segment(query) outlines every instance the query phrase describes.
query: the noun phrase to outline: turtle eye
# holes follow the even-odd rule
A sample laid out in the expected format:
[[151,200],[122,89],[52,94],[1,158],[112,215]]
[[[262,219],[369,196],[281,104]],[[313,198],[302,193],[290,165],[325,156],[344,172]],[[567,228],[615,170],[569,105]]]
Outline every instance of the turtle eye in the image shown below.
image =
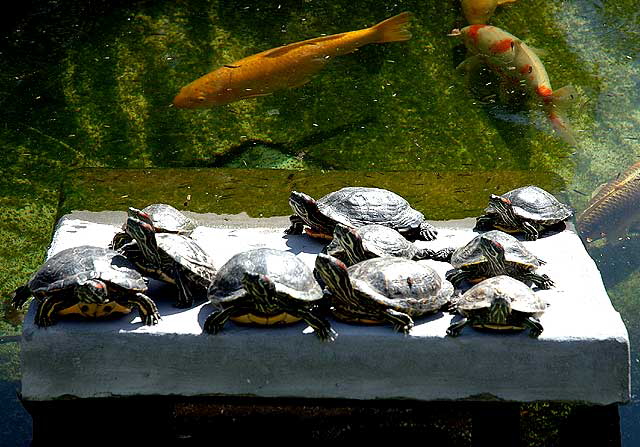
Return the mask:
[[80,308],[82,312],[87,312],[89,309],[90,308],[86,305],[82,305],[81,308]]

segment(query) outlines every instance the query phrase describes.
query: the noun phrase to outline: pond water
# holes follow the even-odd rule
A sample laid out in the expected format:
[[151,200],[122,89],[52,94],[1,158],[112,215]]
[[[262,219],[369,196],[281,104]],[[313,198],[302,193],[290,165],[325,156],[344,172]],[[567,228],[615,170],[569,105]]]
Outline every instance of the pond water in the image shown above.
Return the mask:
[[[49,1],[23,2],[1,17],[0,57],[3,62],[0,84],[2,158],[0,166],[0,294],[3,298],[0,325],[0,440],[8,445],[28,445],[31,421],[14,396],[19,377],[19,342],[22,314],[8,309],[6,297],[41,264],[58,211],[60,181],[76,168],[254,168],[446,172],[518,172],[559,177],[564,185],[556,194],[580,215],[600,184],[621,180],[640,155],[640,12],[635,1],[566,0],[561,2],[524,0],[498,7],[489,21],[538,49],[554,90],[569,84],[576,88],[572,106],[564,112],[578,144],[570,146],[552,129],[543,102],[517,92],[493,71],[479,66],[467,71],[455,69],[468,55],[461,38],[447,35],[467,25],[458,0],[377,2],[368,0],[344,1],[182,1]],[[350,54],[334,58],[305,85],[206,109],[181,109],[170,105],[180,88],[214,69],[258,52],[307,39],[366,28],[404,11],[412,11],[411,40],[367,45]],[[640,403],[637,397],[640,367],[638,358],[640,265],[637,213],[625,209],[601,218],[595,233],[612,232],[611,221],[622,217],[630,222],[617,236],[585,243],[601,270],[609,296],[630,330],[633,402],[620,408],[623,446],[640,444]],[[449,218],[446,204],[437,218]],[[629,176],[632,193],[637,174]]]

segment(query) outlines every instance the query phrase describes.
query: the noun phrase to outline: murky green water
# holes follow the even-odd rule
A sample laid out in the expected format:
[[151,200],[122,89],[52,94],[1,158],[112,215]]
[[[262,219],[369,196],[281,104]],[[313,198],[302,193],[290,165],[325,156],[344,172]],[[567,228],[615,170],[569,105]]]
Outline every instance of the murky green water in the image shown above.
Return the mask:
[[[485,71],[466,77],[454,68],[466,56],[460,41],[446,35],[454,28],[466,25],[457,1],[401,1],[387,4],[373,1],[286,1],[278,2],[186,0],[178,2],[106,1],[41,1],[18,6],[18,12],[2,14],[0,52],[3,68],[0,74],[0,142],[3,153],[0,166],[0,291],[3,297],[26,279],[42,261],[57,213],[61,179],[72,169],[98,167],[114,168],[241,167],[300,169],[412,170],[445,172],[477,170],[500,173],[527,170],[554,172],[566,185],[563,196],[578,212],[584,208],[593,190],[639,160],[640,150],[640,13],[635,0],[522,1],[498,9],[491,21],[546,52],[543,60],[554,88],[572,83],[582,97],[569,116],[580,146],[571,149],[554,135],[539,106],[504,94],[495,77]],[[207,110],[178,110],[169,104],[182,86],[214,68],[267,49],[313,37],[364,28],[407,9],[415,14],[410,42],[369,45],[332,61],[307,85],[268,96]],[[621,408],[624,445],[636,445],[640,437],[640,405],[636,402],[638,371],[638,306],[636,294],[640,284],[638,240],[633,234],[619,245],[598,246],[591,252],[601,267],[609,295],[628,326],[632,345],[633,403]],[[3,319],[0,323],[0,398],[8,403],[0,418],[0,439],[14,439],[17,446],[29,441],[29,419],[15,398],[13,384],[19,383],[18,342],[21,316],[3,306]],[[444,204],[438,218],[448,217]]]

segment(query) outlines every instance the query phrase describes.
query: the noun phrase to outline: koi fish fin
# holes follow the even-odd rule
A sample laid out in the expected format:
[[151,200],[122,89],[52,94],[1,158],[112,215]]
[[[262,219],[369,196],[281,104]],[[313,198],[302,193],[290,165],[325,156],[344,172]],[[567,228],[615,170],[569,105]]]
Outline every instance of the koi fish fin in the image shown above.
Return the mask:
[[308,45],[315,45],[321,42],[326,41],[342,38],[346,33],[342,33],[334,35],[327,36],[323,36],[316,38],[298,42],[268,50],[262,53],[261,52],[261,56],[271,58],[278,57],[298,48]]
[[560,138],[568,144],[573,147],[578,147],[578,145],[571,128],[566,120],[558,110],[552,109],[548,116],[552,126]]
[[271,95],[273,93],[247,93],[249,94],[242,95],[241,98],[242,99],[254,98],[258,97],[267,96]]
[[304,79],[303,80],[292,85],[289,85],[289,88],[297,88],[303,86],[309,82],[311,81],[312,77],[308,77]]
[[379,32],[379,36],[375,43],[379,43],[399,41],[405,41],[410,39],[412,35],[407,28],[408,23],[412,19],[413,15],[411,12],[404,12],[385,20],[370,28]]
[[578,91],[572,86],[568,85],[553,91],[553,103],[556,108],[560,109],[561,112],[563,112],[569,107],[573,105],[578,100],[579,96]]
[[517,1],[515,0],[498,0],[497,3],[497,5],[502,5],[510,3],[514,3]]
[[532,51],[532,52],[538,56],[538,57],[543,58],[546,56],[547,56],[548,52],[547,50],[535,47],[533,47],[529,45],[526,46]]
[[469,57],[462,61],[456,68],[456,70],[461,71],[468,73],[474,71],[480,67],[483,63],[481,56],[476,54]]

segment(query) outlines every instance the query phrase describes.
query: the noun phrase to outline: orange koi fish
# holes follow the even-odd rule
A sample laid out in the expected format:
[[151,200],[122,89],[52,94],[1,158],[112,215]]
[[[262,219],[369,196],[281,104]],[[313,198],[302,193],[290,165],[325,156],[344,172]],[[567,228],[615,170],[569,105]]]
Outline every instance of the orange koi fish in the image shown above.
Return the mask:
[[199,108],[217,106],[244,99],[268,95],[278,90],[297,87],[305,84],[333,57],[350,53],[367,44],[406,41],[412,37],[406,26],[413,15],[408,12],[404,12],[369,28],[311,39],[268,50],[226,65],[194,81],[181,89],[173,101],[174,106],[180,108]]
[[554,91],[544,66],[535,51],[515,36],[497,27],[486,25],[472,25],[459,30],[453,30],[450,35],[462,37],[466,47],[473,55],[460,65],[471,65],[478,62],[483,62],[504,78],[515,81],[524,86],[540,100],[555,132],[566,142],[575,147],[577,143],[569,126],[562,114],[569,103],[577,97],[575,89],[569,85]]
[[486,24],[491,16],[492,16],[497,6],[509,3],[515,3],[517,0],[462,0],[461,4],[463,12],[467,20],[471,24]]

